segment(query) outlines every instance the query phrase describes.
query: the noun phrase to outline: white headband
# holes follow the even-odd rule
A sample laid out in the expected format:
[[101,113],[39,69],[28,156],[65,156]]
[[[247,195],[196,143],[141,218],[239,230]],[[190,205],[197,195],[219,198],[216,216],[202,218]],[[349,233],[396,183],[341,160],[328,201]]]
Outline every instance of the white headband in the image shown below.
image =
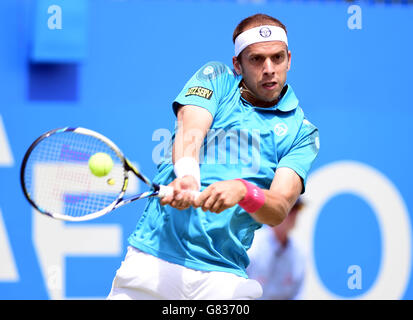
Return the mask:
[[284,42],[288,47],[287,35],[283,28],[271,25],[264,25],[266,26],[261,26],[249,29],[241,33],[235,40],[235,56],[237,56],[248,46],[252,44],[260,42],[275,41],[280,41]]

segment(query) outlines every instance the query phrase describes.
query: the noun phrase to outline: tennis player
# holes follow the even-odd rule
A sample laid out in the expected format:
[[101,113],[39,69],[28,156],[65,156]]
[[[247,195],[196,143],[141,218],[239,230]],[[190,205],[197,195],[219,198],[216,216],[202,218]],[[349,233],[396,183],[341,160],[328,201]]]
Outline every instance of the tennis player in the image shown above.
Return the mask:
[[[154,182],[172,186],[175,192],[160,201],[154,198],[149,200],[135,230],[129,238],[128,252],[113,281],[109,299],[255,299],[261,297],[262,289],[258,282],[248,278],[246,271],[249,262],[247,251],[253,240],[255,231],[264,224],[272,226],[280,224],[284,220],[298,198],[304,191],[308,173],[317,155],[319,146],[317,128],[306,119],[292,88],[286,81],[291,62],[291,53],[288,48],[286,27],[277,19],[263,14],[258,14],[242,20],[234,32],[235,55],[233,59],[233,69],[219,62],[210,62],[197,71],[187,83],[173,103],[173,110],[177,117],[177,125],[174,133],[171,154],[160,163]],[[202,191],[198,198],[191,191]]]

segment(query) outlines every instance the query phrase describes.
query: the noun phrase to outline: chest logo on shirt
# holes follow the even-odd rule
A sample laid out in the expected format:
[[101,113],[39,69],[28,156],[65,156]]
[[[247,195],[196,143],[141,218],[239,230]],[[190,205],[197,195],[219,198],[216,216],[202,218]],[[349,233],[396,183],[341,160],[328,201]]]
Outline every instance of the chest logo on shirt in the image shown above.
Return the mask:
[[277,123],[274,127],[274,131],[277,136],[281,137],[285,135],[287,133],[288,129],[287,125],[286,124],[281,122],[282,123]]
[[193,95],[210,100],[211,97],[213,93],[213,91],[204,87],[197,86],[195,87],[190,87],[187,92],[184,97]]

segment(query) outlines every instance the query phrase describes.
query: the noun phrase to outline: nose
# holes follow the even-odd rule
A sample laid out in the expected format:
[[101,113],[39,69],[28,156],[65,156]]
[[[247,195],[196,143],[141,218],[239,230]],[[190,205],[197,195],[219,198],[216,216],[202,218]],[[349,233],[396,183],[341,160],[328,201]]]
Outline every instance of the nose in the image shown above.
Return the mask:
[[274,75],[275,73],[275,66],[273,62],[270,58],[266,58],[263,65],[264,69],[264,71],[263,69],[265,75]]

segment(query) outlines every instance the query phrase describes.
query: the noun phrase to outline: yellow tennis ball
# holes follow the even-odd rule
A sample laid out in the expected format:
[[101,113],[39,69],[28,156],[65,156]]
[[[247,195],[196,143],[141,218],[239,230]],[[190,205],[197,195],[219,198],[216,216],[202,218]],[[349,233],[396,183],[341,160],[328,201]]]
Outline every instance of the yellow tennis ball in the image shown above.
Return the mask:
[[90,171],[92,172],[92,174],[98,177],[102,177],[105,176],[112,170],[113,166],[113,161],[109,155],[105,153],[101,152],[100,152],[91,156],[88,163]]

